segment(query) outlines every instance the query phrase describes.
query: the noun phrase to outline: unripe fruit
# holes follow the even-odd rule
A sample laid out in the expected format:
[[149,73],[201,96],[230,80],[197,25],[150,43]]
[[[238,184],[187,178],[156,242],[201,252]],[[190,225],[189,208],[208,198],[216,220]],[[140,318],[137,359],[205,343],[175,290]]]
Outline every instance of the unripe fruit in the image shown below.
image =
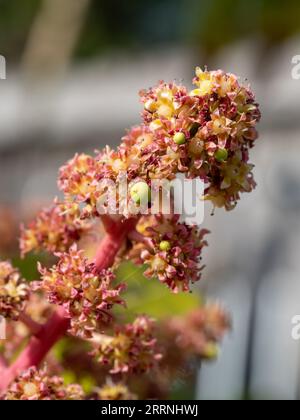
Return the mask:
[[227,160],[228,158],[228,151],[225,149],[218,149],[215,154],[215,159],[219,162],[223,162]]
[[98,288],[100,284],[99,279],[95,277],[96,278],[92,278],[91,280],[91,284],[94,288]]
[[178,145],[182,145],[185,144],[186,140],[186,138],[185,134],[181,132],[177,132],[174,136],[173,138],[174,142]]
[[151,191],[149,187],[146,182],[140,181],[133,185],[131,189],[130,190],[130,195],[133,201],[137,204],[145,203],[150,201],[151,197]]

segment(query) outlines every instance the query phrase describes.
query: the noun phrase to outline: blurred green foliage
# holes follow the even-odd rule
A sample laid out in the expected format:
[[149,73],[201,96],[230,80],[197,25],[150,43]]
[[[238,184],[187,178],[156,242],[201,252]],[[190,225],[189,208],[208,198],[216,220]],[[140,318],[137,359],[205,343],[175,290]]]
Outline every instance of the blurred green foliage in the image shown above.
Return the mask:
[[[194,30],[192,32],[194,38],[199,40],[204,49],[207,53],[211,54],[224,45],[241,38],[252,36],[259,38],[268,45],[280,43],[290,36],[300,32],[300,4],[299,0],[287,0],[285,1],[277,0],[205,0],[199,1],[195,0],[194,4],[192,21]],[[199,18],[197,26],[195,19]]]

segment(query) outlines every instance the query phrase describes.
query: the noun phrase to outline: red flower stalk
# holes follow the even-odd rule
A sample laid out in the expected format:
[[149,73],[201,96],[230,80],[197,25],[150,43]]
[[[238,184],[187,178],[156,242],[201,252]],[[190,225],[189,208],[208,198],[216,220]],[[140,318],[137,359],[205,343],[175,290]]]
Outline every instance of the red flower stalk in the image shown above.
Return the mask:
[[87,258],[83,256],[84,251],[78,251],[75,244],[70,249],[68,253],[60,253],[54,254],[59,258],[59,262],[49,270],[38,266],[42,277],[42,282],[36,282],[35,289],[43,290],[47,295],[50,303],[62,306],[66,310],[66,315],[70,318],[71,326],[71,332],[77,335],[89,338],[101,323],[106,323],[110,321],[112,317],[110,312],[113,306],[117,304],[125,304],[119,295],[126,286],[123,284],[113,285],[115,277],[111,270],[106,269],[98,270],[95,263],[89,263]]
[[[37,366],[41,363],[48,352],[52,347],[67,331],[70,327],[70,319],[67,317],[66,312],[63,308],[56,309],[56,311],[45,325],[41,329],[39,333],[31,338],[28,344],[16,361],[2,372],[0,383],[0,393],[4,391],[15,378],[22,372],[33,366]],[[136,222],[133,220],[128,220],[125,222],[115,223],[103,240],[98,249],[95,263],[99,271],[108,268],[112,265],[116,255],[120,248],[126,236],[133,228]]]
[[[93,354],[103,368],[108,367],[111,375],[121,375],[124,382],[113,383],[110,379],[95,390],[93,399],[135,399],[124,380],[130,375],[145,373],[157,366],[162,354],[158,350],[153,321],[145,316],[138,316],[133,323],[125,325],[113,325],[114,336],[105,335],[103,329],[115,319],[113,312],[115,306],[124,303],[121,294],[125,285],[114,284],[116,267],[121,260],[131,258],[135,263],[146,265],[145,276],[157,279],[173,292],[190,291],[191,285],[200,279],[202,251],[207,244],[204,236],[209,232],[179,221],[179,215],[152,215],[151,180],[173,180],[180,172],[187,178],[198,178],[205,183],[204,199],[212,201],[213,206],[233,210],[242,192],[250,192],[255,186],[249,152],[257,138],[256,125],[260,118],[259,108],[249,87],[241,85],[236,76],[219,71],[208,72],[197,68],[193,82],[197,88],[190,90],[181,85],[161,82],[155,87],[139,93],[144,107],[141,125],[130,130],[115,151],[108,147],[93,156],[78,153],[60,169],[58,185],[64,196],[64,200],[41,212],[29,226],[22,227],[20,243],[22,257],[32,251],[47,251],[59,260],[50,268],[39,265],[41,277],[31,288],[32,293],[38,288],[56,309],[48,319],[48,305],[37,317],[32,310],[33,299],[28,285],[8,262],[0,262],[0,314],[11,320],[22,322],[32,335],[24,349],[11,365],[7,366],[6,358],[13,355],[14,345],[2,356],[0,347],[0,392],[7,399],[81,399],[83,395],[79,386],[64,387],[61,379],[37,369],[51,348],[68,332],[90,342],[101,337]],[[169,360],[179,360],[180,353],[205,358],[215,358],[217,345],[229,326],[228,318],[217,305],[204,308],[185,319],[175,318],[163,327],[170,342],[165,344],[165,352],[170,355]],[[93,229],[93,219],[102,220],[106,233],[92,262],[86,258],[79,242],[84,233]],[[125,172],[129,183],[129,195],[122,190]],[[13,342],[21,346],[23,334]],[[110,191],[108,202],[104,200]]]

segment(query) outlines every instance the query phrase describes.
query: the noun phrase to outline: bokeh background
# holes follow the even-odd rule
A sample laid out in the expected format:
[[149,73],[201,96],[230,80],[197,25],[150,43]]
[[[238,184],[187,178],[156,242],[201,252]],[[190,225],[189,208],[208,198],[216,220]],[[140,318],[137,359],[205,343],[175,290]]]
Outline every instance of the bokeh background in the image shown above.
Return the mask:
[[[77,151],[90,152],[107,144],[115,147],[128,127],[139,122],[140,106],[137,93],[142,88],[151,86],[159,80],[182,80],[189,85],[196,65],[233,72],[250,81],[261,107],[263,116],[260,126],[260,138],[252,155],[258,187],[251,195],[244,195],[236,210],[228,214],[218,210],[213,218],[208,205],[204,225],[212,231],[205,257],[207,266],[202,283],[194,292],[222,301],[233,317],[233,330],[225,340],[219,361],[199,368],[193,390],[187,393],[183,379],[177,388],[181,397],[188,395],[200,399],[300,399],[300,343],[291,338],[292,317],[300,312],[300,273],[299,260],[300,238],[300,81],[292,78],[292,58],[300,53],[300,0],[157,0],[147,1],[96,0],[0,0],[0,52],[7,60],[7,79],[0,81],[0,257],[12,256],[18,264],[16,239],[20,220],[30,218],[41,205],[49,203],[57,194],[56,179],[58,168]],[[166,307],[172,312],[183,310],[180,305],[195,305],[195,301],[170,301],[156,290],[144,310],[162,317]],[[34,276],[31,262],[21,263],[28,276]]]

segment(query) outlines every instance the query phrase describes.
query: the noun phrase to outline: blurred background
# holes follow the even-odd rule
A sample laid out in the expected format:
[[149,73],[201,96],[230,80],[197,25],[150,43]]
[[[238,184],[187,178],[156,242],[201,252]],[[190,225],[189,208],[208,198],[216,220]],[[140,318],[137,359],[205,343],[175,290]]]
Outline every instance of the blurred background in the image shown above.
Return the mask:
[[[89,153],[106,145],[116,146],[127,128],[140,122],[139,89],[148,87],[160,80],[181,80],[189,86],[196,65],[233,72],[251,82],[263,114],[258,143],[252,154],[258,186],[254,193],[244,195],[236,210],[230,213],[218,210],[213,218],[208,205],[204,223],[212,232],[205,256],[206,268],[203,282],[195,292],[221,301],[232,314],[233,330],[225,340],[219,360],[215,363],[202,366],[198,373],[193,396],[198,399],[300,399],[300,343],[291,339],[292,317],[300,312],[300,268],[299,263],[300,235],[300,81],[292,77],[293,57],[300,54],[300,0],[153,0],[149,2],[138,0],[30,0],[21,3],[17,0],[0,0],[0,54],[6,58],[6,79],[0,81],[0,255],[16,257],[19,222],[31,217],[40,206],[51,202],[57,194],[56,180],[58,168],[77,151]],[[170,310],[177,310],[170,303]]]

